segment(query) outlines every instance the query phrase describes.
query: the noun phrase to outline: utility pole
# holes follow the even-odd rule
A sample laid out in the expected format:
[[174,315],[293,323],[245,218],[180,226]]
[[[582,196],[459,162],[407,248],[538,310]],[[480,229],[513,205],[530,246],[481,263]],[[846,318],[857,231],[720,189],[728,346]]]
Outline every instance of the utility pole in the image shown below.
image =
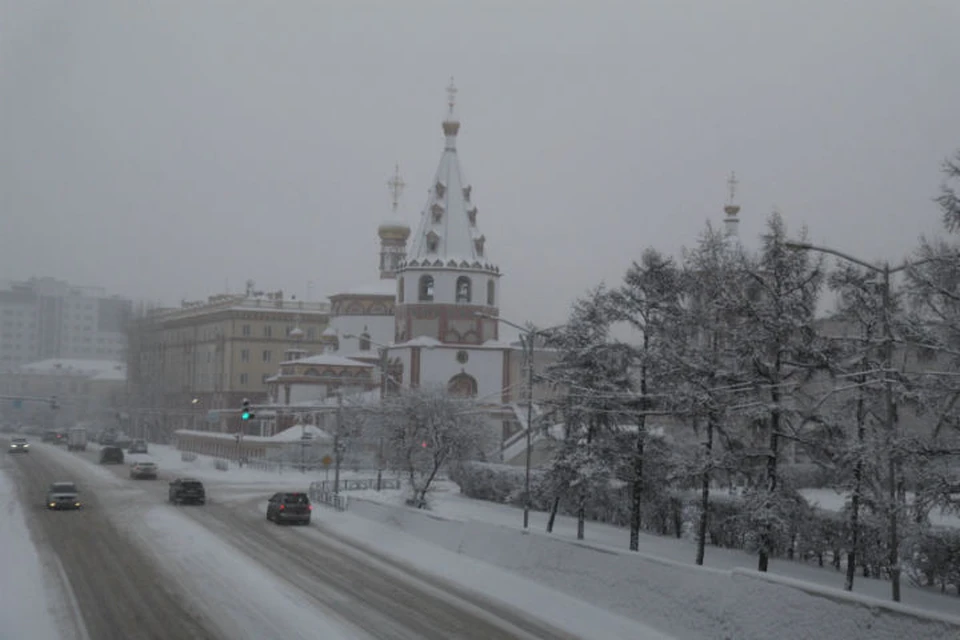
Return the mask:
[[[379,433],[378,442],[377,465],[377,472],[376,491],[381,491],[382,481],[383,459],[383,449],[384,441],[382,425],[378,429]],[[381,372],[381,404],[384,400],[387,393],[387,380],[388,350],[385,348],[381,348],[381,360],[380,364]]]
[[534,346],[535,333],[532,329],[526,335],[525,343],[526,349],[527,382],[526,389],[527,411],[525,464],[525,493],[523,519],[523,528],[528,530],[529,522],[529,514],[531,507],[531,491],[530,486],[532,454],[532,430],[533,414]]
[[337,390],[338,401],[336,426],[334,436],[334,459],[335,463],[334,494],[339,495],[339,484],[341,460],[340,443],[340,437],[343,419],[343,395],[342,388]]

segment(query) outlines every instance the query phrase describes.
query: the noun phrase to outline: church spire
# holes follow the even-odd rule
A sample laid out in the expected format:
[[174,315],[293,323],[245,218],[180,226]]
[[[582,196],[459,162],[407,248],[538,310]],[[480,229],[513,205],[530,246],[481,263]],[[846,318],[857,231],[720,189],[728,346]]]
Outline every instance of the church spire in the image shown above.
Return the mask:
[[485,243],[485,236],[480,232],[477,221],[478,209],[472,200],[472,188],[464,178],[456,149],[456,139],[460,126],[460,121],[455,112],[457,89],[452,78],[446,92],[448,110],[442,124],[445,137],[445,145],[417,231],[413,238],[407,258],[409,263],[414,262],[421,265],[425,263],[447,265],[452,261],[454,265],[469,264],[473,268],[495,271],[496,267],[488,261]]
[[726,215],[725,221],[725,232],[728,237],[735,238],[739,237],[738,224],[738,214],[740,210],[740,206],[735,203],[736,190],[739,182],[736,178],[735,172],[731,172],[728,182],[729,197],[727,203],[724,207],[724,211]]

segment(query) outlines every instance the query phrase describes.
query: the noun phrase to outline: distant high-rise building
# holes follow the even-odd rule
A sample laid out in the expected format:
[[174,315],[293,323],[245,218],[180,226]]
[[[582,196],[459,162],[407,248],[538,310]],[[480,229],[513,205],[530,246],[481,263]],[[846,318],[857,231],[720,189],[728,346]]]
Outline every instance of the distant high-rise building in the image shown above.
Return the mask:
[[126,326],[130,317],[132,306],[131,300],[116,296],[108,296],[103,288],[77,286],[52,278],[45,277],[16,282],[6,282],[0,289],[0,370],[14,369],[25,363],[54,358],[124,361],[126,349]]

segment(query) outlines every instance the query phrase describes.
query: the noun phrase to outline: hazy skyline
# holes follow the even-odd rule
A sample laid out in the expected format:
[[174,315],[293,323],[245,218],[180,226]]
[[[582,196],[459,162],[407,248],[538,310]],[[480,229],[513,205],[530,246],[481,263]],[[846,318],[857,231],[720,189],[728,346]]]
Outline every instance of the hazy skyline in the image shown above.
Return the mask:
[[730,170],[738,172],[742,238],[752,244],[775,206],[794,231],[806,224],[812,239],[869,259],[906,256],[921,235],[940,231],[937,196],[941,162],[960,146],[960,43],[955,36],[960,6],[955,0],[644,2],[348,2],[188,0],[138,3],[121,0],[0,0],[5,21],[0,27],[0,280],[47,276],[170,305],[241,287],[249,277],[262,289],[276,289],[315,300],[377,279],[377,225],[391,214],[387,183],[397,162],[407,186],[399,209],[414,230],[444,144],[440,127],[450,75],[456,78],[461,129],[458,146],[490,257],[503,271],[501,313],[512,320],[552,324],[565,320],[571,300],[602,281],[613,284],[649,244],[671,254],[695,242],[707,219],[721,223]]

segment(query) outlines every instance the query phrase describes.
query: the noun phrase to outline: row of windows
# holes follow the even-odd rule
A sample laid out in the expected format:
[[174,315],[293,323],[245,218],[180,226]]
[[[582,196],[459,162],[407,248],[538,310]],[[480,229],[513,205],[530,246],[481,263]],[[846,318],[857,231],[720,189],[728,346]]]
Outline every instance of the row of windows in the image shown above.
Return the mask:
[[[242,349],[240,352],[240,356],[241,362],[245,363],[250,361],[250,349]],[[262,353],[262,362],[267,363],[272,361],[272,350],[264,350]],[[209,353],[208,355],[208,362],[209,360]]]
[[[472,280],[467,276],[461,276],[456,279],[455,290],[455,302],[460,303],[469,303],[473,302]],[[418,302],[432,302],[434,298],[435,279],[430,275],[423,275],[419,278],[418,297]],[[487,282],[487,306],[495,306],[495,282],[490,278]],[[400,303],[404,302],[404,279],[400,278],[398,292],[398,299]]]
[[[252,334],[252,330],[251,325],[246,324],[241,327],[241,332],[243,337],[250,337]],[[269,338],[272,337],[272,325],[267,325],[263,327],[263,337]],[[313,327],[309,327],[306,331],[306,339],[314,339],[316,334],[316,329]],[[289,336],[296,326],[289,324],[286,328],[286,335]]]
[[[242,386],[249,384],[249,374],[245,373],[241,373],[239,376],[239,385]],[[261,384],[266,384],[268,379],[271,374],[263,374],[261,380]]]

